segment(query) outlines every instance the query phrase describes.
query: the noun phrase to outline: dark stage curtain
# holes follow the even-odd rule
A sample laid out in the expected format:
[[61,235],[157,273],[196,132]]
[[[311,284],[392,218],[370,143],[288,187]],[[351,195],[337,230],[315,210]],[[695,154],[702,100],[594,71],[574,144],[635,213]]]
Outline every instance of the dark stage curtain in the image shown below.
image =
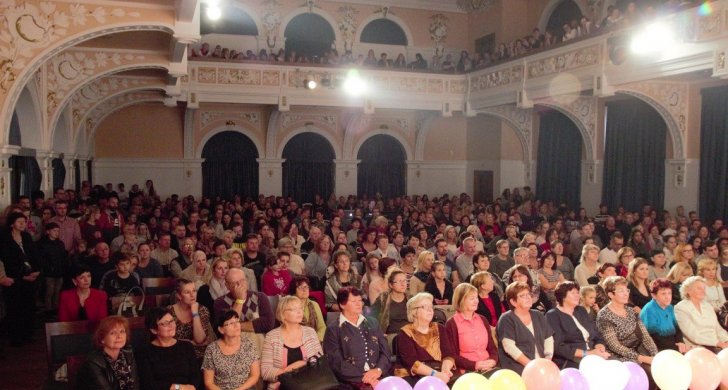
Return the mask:
[[406,191],[405,185],[406,169],[406,155],[399,141],[392,136],[379,134],[372,137],[365,141],[358,152],[357,159],[361,160],[358,166],[357,186],[359,196],[367,194],[370,199],[378,192],[386,198],[390,198],[404,195]]
[[327,199],[334,189],[334,165],[335,153],[330,143],[323,136],[313,133],[303,133],[293,137],[285,146],[282,156],[285,161],[283,165],[283,195],[292,197],[299,203],[313,202],[316,193]]
[[666,125],[660,114],[647,104],[635,98],[607,103],[607,114],[604,167],[604,177],[602,198],[611,211],[622,205],[628,210],[639,211],[643,204],[649,204],[659,210],[663,208],[664,198],[666,143]]
[[536,197],[544,201],[553,201],[557,203],[566,203],[569,208],[576,209],[580,207],[581,174],[582,140],[581,134],[574,123],[562,113],[555,111],[541,113],[539,130],[536,187]]
[[75,178],[75,189],[78,194],[81,190],[81,170],[80,161],[76,158],[73,162]]
[[255,144],[246,136],[240,133],[232,131],[226,131],[213,136],[204,146],[202,156],[205,160],[202,165],[203,181],[203,195],[212,198],[219,196],[226,199],[231,199],[235,196],[258,198],[259,169],[257,160],[258,154]]
[[32,192],[40,190],[42,175],[38,162],[34,157],[24,156],[14,156],[9,159],[9,165],[12,170],[11,177],[11,198],[16,201],[20,195],[31,196]]
[[63,163],[63,159],[57,158],[52,160],[53,180],[53,186],[54,192],[56,188],[63,187],[64,185],[66,173],[66,169]]
[[700,181],[700,216],[708,220],[715,218],[726,218],[726,208],[727,204],[726,195],[728,191],[728,87],[721,87],[709,88],[701,90],[702,98],[701,118]]

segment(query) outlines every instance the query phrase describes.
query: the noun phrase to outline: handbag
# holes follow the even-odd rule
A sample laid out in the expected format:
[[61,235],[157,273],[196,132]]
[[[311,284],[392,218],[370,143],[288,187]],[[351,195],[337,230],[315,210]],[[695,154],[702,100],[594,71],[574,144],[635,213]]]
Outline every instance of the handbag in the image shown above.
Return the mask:
[[[117,315],[121,316],[130,317],[136,317],[141,316],[143,310],[145,298],[145,293],[143,289],[138,286],[130,288],[125,295],[117,311]],[[138,308],[135,304],[134,301],[130,295],[132,291],[137,290],[141,291],[141,299]],[[131,315],[124,315],[129,310]]]
[[279,375],[278,379],[280,383],[280,390],[325,390],[338,388],[339,383],[334,373],[330,367],[326,355],[322,356],[315,356],[308,359],[308,364],[301,368]]

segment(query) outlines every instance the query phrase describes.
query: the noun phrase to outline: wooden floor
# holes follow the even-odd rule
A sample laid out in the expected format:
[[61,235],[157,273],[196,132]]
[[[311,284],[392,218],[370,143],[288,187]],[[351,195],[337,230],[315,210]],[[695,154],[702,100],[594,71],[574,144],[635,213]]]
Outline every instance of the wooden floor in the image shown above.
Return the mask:
[[6,336],[0,337],[0,377],[0,390],[24,390],[49,389],[53,387],[47,384],[47,363],[44,331],[42,325],[42,321],[39,320],[34,333],[34,343],[21,347],[10,347]]

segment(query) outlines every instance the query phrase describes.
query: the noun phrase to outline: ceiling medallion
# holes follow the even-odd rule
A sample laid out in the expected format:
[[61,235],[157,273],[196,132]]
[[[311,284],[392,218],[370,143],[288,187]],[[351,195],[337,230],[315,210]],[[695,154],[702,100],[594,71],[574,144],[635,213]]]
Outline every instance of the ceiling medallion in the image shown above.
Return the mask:
[[457,6],[462,10],[466,12],[479,11],[484,10],[493,4],[496,0],[457,0]]

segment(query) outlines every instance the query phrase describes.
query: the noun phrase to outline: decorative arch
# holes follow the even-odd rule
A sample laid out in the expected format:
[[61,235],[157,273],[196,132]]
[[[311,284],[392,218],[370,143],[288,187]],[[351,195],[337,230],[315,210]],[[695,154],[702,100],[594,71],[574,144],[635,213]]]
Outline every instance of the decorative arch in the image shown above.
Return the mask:
[[[55,44],[50,44],[42,51],[24,60],[31,66],[21,68],[15,76],[15,81],[10,84],[5,98],[0,107],[0,138],[4,143],[8,143],[8,132],[11,116],[4,113],[13,112],[8,109],[15,106],[22,91],[22,86],[26,85],[35,72],[51,58],[64,50],[77,44],[97,37],[125,31],[161,31],[173,35],[175,30],[173,25],[156,20],[149,19],[132,22],[112,23],[107,20],[107,22],[58,40]],[[31,50],[27,44],[22,47]]]
[[404,20],[394,15],[390,14],[389,13],[386,17],[382,17],[381,14],[372,14],[360,22],[358,30],[357,28],[355,43],[361,43],[361,36],[364,29],[369,23],[375,20],[382,19],[387,19],[397,24],[403,31],[406,37],[407,41],[407,46],[413,46],[414,42],[413,35],[409,27]]
[[52,115],[50,118],[49,125],[48,144],[53,138],[56,125],[61,112],[68,106],[76,92],[77,92],[87,85],[101,79],[106,76],[125,71],[141,69],[158,69],[169,70],[169,63],[164,63],[159,62],[155,63],[139,64],[134,63],[130,64],[125,64],[110,68],[94,75],[92,75],[85,79],[84,82],[73,85],[70,90],[68,90],[63,98],[58,104],[56,110],[52,111]]
[[[521,143],[524,159],[529,167],[532,156],[532,131],[533,125],[532,123],[533,109],[519,109],[514,106],[508,105],[489,108],[476,111],[477,114],[491,115],[505,121],[514,129],[517,136]],[[524,112],[517,112],[521,110]]]
[[[246,13],[254,23],[259,36],[263,35],[264,28],[259,16],[257,12],[253,9],[240,0],[236,0],[228,4],[227,7],[232,7],[237,8]],[[200,18],[207,17],[201,11]]]
[[415,160],[420,161],[424,160],[424,152],[426,144],[427,138],[431,129],[433,121],[438,116],[432,113],[428,113],[426,117],[419,123],[416,136],[415,145]]
[[343,43],[344,41],[338,28],[337,29],[338,24],[337,20],[326,11],[320,8],[314,7],[311,8],[307,7],[300,7],[293,10],[284,17],[281,21],[279,32],[280,31],[281,38],[284,38],[284,32],[293,18],[302,14],[311,13],[321,16],[328,22],[334,32],[335,40],[334,44]]
[[408,161],[412,160],[414,156],[411,147],[409,143],[399,132],[389,131],[385,131],[384,129],[378,128],[367,131],[366,135],[359,140],[353,149],[352,157],[357,158],[359,151],[364,143],[371,138],[378,135],[386,135],[392,137],[398,141],[402,148],[405,153],[405,156]]
[[577,114],[561,105],[556,103],[539,101],[536,105],[546,107],[557,111],[563,114],[573,122],[578,129],[581,136],[584,149],[584,154],[587,160],[596,160],[596,151],[594,145],[592,134],[588,129],[587,125]]
[[235,131],[245,136],[251,140],[255,146],[259,157],[263,158],[265,150],[261,141],[255,133],[254,131],[245,127],[237,125],[232,126],[230,125],[217,127],[205,134],[195,149],[195,154],[196,158],[202,158],[202,153],[205,146],[211,138],[220,133],[228,131]]
[[[572,1],[572,0],[549,0],[548,4],[546,6],[543,11],[539,20],[538,26],[542,33],[544,32],[548,24],[549,19],[554,11],[559,5],[565,1]],[[579,0],[573,0],[573,2],[578,6],[583,16],[584,15],[589,15],[589,10],[587,6],[583,2]]]
[[661,103],[652,97],[640,92],[631,90],[616,90],[615,93],[632,96],[646,103],[658,112],[665,122],[672,145],[672,150],[673,152],[672,159],[679,160],[685,159],[685,141],[679,125],[677,121],[667,108]]
[[307,126],[301,127],[291,132],[284,137],[278,145],[275,159],[282,159],[284,149],[287,144],[291,139],[297,135],[304,133],[313,132],[325,138],[330,144],[334,152],[336,159],[341,159],[342,155],[341,151],[342,147],[331,134],[318,128],[314,126]]

